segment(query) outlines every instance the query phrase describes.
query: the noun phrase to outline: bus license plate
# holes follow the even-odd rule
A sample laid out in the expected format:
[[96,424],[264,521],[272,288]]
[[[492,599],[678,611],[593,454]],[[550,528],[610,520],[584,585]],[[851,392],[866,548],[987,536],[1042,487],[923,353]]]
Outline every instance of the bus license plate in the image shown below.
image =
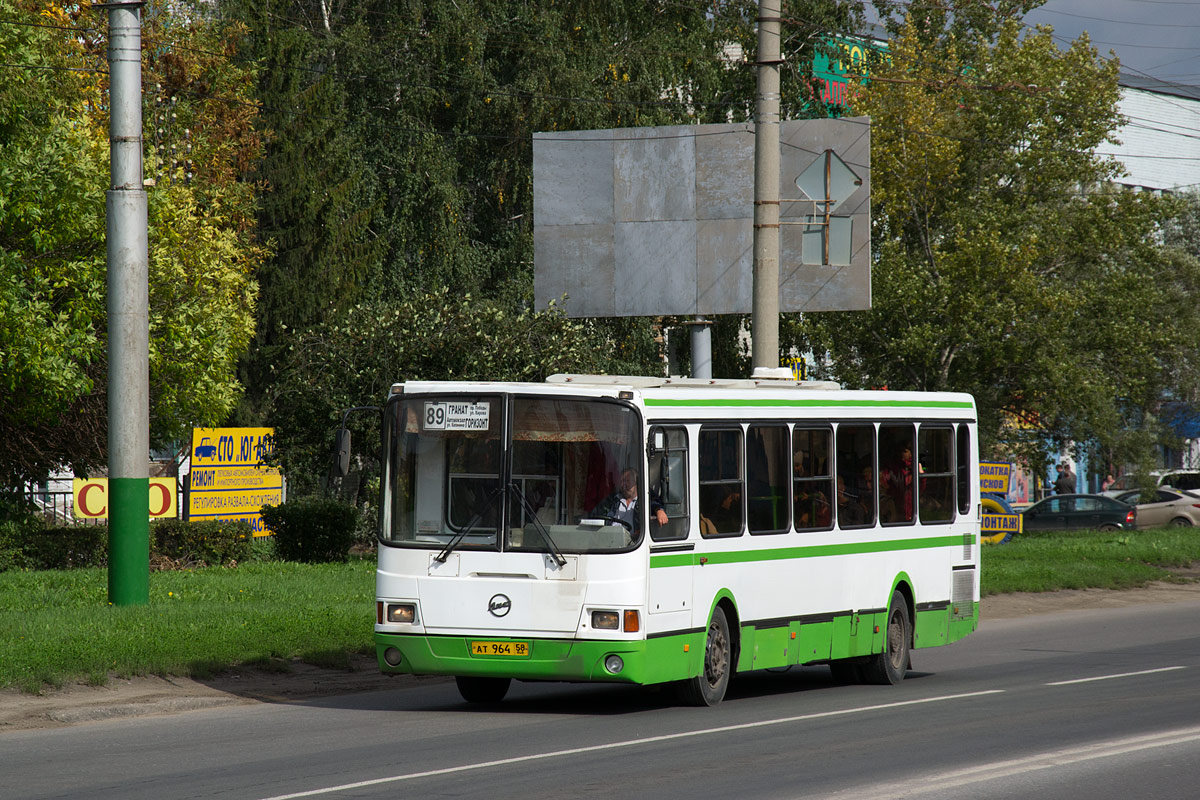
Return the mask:
[[471,648],[472,656],[494,656],[525,657],[529,656],[529,646],[528,642],[512,641],[471,641]]

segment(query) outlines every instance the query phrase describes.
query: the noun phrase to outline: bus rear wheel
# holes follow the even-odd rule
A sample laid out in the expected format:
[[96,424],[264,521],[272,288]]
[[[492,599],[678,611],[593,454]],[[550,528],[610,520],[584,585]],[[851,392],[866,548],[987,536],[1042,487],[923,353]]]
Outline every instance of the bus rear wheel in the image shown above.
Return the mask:
[[732,645],[728,623],[724,610],[718,606],[714,611],[707,633],[703,667],[699,675],[684,681],[679,686],[680,699],[686,704],[698,706],[714,706],[721,702],[727,690],[732,668]]
[[508,678],[493,678],[462,676],[457,676],[456,681],[460,693],[464,700],[471,703],[496,703],[501,701],[506,695],[512,680]]
[[903,594],[896,590],[892,597],[888,612],[883,651],[870,656],[862,668],[863,677],[866,683],[884,685],[895,685],[903,680],[909,664],[912,627],[907,602]]

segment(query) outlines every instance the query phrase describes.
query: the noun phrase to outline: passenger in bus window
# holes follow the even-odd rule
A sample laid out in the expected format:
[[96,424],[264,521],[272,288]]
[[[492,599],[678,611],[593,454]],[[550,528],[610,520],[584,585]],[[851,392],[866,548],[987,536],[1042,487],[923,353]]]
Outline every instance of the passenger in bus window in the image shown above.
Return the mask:
[[871,464],[867,464],[860,471],[857,489],[858,499],[862,512],[864,524],[873,524],[875,512],[874,477],[874,468]]
[[816,529],[829,527],[832,521],[832,509],[825,492],[818,489],[807,491],[802,488],[797,491],[795,511],[798,529]]
[[837,479],[837,516],[839,525],[843,527],[861,526],[865,523],[864,510],[860,500],[848,491],[844,476],[839,475]]
[[[641,529],[638,508],[638,473],[632,469],[625,469],[621,475],[619,489],[602,500],[592,511],[590,515],[596,517],[606,517],[620,520],[629,524],[634,531]],[[668,520],[664,505],[652,494],[650,505],[651,516],[660,525],[665,525]]]
[[910,445],[904,444],[899,457],[881,472],[881,518],[883,522],[902,522],[913,521],[912,464],[912,449]]

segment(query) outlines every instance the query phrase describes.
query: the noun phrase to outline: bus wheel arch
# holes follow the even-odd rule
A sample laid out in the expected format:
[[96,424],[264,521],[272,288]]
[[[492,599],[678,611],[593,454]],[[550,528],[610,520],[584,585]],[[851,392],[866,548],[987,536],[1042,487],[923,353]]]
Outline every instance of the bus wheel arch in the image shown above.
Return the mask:
[[913,622],[911,606],[911,599],[898,587],[894,590],[888,606],[884,639],[882,651],[871,655],[863,665],[862,672],[865,682],[880,685],[895,685],[902,681],[910,665],[910,657],[913,632]]
[[729,598],[722,598],[714,607],[705,630],[704,647],[699,674],[677,683],[677,693],[682,703],[697,706],[715,706],[723,699],[736,666],[739,643],[737,615]]
[[893,599],[898,592],[904,599],[907,609],[909,623],[908,632],[909,668],[911,668],[911,652],[915,645],[915,628],[916,614],[914,592],[907,575],[903,575],[893,587]]

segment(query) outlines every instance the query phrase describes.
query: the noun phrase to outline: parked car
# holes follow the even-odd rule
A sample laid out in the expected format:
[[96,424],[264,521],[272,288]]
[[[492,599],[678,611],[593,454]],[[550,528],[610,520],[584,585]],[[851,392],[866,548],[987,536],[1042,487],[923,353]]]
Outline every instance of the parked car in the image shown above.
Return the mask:
[[1200,471],[1186,470],[1156,470],[1149,473],[1149,478],[1144,481],[1138,476],[1130,472],[1117,478],[1108,489],[1102,492],[1103,495],[1118,498],[1129,491],[1140,488],[1144,483],[1154,486],[1171,488],[1191,491],[1200,490]]
[[1026,508],[1022,513],[1022,527],[1024,531],[1041,530],[1097,529],[1103,531],[1135,528],[1137,519],[1137,509],[1114,498],[1093,494],[1062,494],[1048,497]]
[[1186,527],[1200,525],[1200,495],[1189,491],[1164,488],[1161,487],[1153,491],[1153,497],[1143,500],[1141,492],[1136,490],[1122,493],[1115,499],[1130,505],[1137,505],[1137,527],[1141,529],[1168,526]]
[[1178,490],[1195,491],[1200,489],[1200,471],[1190,471],[1181,470],[1168,472],[1160,478],[1158,486],[1163,487],[1169,487]]

